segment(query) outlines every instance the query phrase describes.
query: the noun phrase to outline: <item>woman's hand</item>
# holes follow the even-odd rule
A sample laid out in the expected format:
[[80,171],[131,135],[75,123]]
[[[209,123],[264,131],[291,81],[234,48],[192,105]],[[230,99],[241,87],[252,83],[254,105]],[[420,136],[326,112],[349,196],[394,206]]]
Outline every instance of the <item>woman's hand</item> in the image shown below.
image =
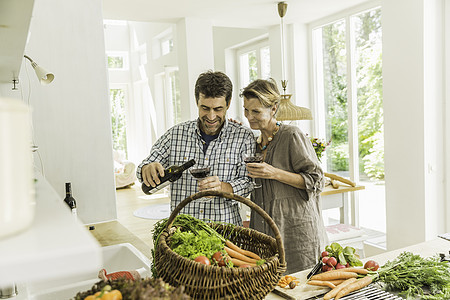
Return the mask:
[[255,178],[259,178],[276,180],[283,183],[287,184],[300,189],[305,189],[306,187],[304,179],[300,174],[293,173],[276,168],[269,164],[265,162],[261,163],[248,163],[246,164],[248,172],[250,177]]
[[249,172],[249,176],[253,178],[276,179],[276,176],[278,169],[269,164],[268,164],[264,162],[260,163],[248,163],[246,164],[248,172]]
[[237,120],[235,120],[231,118],[227,119],[231,122],[241,125],[243,125],[243,123]]

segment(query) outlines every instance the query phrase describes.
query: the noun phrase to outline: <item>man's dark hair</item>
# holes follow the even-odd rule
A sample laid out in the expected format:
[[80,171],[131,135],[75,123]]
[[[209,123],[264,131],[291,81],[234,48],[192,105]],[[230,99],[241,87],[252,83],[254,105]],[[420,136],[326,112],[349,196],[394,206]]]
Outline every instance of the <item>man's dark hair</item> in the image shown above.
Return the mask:
[[227,75],[221,72],[214,72],[210,70],[206,72],[201,74],[200,74],[196,82],[195,87],[195,96],[197,104],[198,102],[200,93],[204,95],[205,98],[212,98],[225,97],[226,103],[228,107],[232,96],[232,90],[233,86],[231,81]]

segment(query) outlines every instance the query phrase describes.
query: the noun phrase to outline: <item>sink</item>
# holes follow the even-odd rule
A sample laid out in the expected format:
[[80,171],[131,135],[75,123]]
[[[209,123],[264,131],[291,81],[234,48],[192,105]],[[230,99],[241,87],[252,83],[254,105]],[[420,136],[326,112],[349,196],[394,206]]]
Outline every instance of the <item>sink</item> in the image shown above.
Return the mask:
[[[69,275],[55,280],[39,282],[33,282],[26,285],[18,285],[18,296],[11,299],[19,300],[23,299],[38,300],[71,299],[79,292],[90,289],[92,285],[99,281],[98,272],[72,276]],[[102,267],[106,270],[108,274],[119,271],[124,271],[137,270],[140,274],[142,278],[150,277],[151,273],[150,270],[151,264],[150,260],[132,245],[127,242],[122,244],[107,246],[102,248]]]

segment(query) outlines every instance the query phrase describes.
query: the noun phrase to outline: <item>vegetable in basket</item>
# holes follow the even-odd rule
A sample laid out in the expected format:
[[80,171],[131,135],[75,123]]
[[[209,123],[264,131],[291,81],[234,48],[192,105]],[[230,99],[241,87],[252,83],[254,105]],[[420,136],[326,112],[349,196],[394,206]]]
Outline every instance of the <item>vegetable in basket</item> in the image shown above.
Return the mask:
[[[174,220],[173,227],[178,227],[171,238],[171,249],[180,255],[194,260],[198,256],[205,256],[209,259],[211,263],[220,266],[227,266],[231,267],[234,265],[238,267],[244,265],[254,266],[264,264],[265,260],[255,253],[240,248],[227,239],[203,221],[186,214],[178,214]],[[154,249],[152,249],[152,256],[154,261],[155,249],[161,234],[167,226],[168,218],[156,222],[153,231],[153,235]],[[213,255],[220,251],[225,258],[223,261],[217,260],[213,260]],[[229,230],[230,234],[236,227],[232,224],[226,224],[225,236]],[[152,266],[153,277],[157,277],[156,269]]]

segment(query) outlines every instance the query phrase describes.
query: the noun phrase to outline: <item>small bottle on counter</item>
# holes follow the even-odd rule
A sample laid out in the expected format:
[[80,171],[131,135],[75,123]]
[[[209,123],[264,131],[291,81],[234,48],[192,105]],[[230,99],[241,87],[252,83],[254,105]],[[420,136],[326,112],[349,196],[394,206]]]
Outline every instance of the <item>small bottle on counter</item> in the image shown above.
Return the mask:
[[76,204],[76,200],[73,198],[71,188],[71,183],[69,182],[67,183],[65,183],[66,195],[65,199],[64,197],[64,202],[70,207],[72,214],[72,215],[76,216],[77,214]]

